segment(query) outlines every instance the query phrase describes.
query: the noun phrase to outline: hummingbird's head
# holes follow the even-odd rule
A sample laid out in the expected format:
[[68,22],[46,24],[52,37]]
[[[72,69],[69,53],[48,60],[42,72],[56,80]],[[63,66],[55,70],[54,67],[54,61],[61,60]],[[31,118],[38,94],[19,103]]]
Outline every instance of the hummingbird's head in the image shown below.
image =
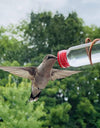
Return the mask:
[[45,56],[42,63],[38,66],[38,69],[41,71],[45,70],[46,71],[52,70],[51,69],[56,61],[57,61],[57,57],[51,54],[49,54]]
[[57,57],[51,54],[49,54],[45,56],[43,60],[43,63],[47,66],[53,66],[56,61],[57,61]]

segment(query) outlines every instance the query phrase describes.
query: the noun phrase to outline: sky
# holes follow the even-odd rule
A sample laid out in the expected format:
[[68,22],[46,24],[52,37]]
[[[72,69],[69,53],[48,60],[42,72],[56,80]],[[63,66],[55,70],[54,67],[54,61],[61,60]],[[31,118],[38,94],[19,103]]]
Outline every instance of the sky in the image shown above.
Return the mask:
[[49,11],[50,11],[55,14],[58,10],[58,12],[63,14],[64,16],[68,16],[69,13],[73,11],[77,12],[78,16],[79,17],[83,19],[85,23],[85,25],[87,25],[89,26],[93,24],[99,27],[100,27],[100,0],[0,0],[0,25],[6,26],[10,24],[18,24],[21,20],[30,18],[29,17],[29,15],[32,11],[36,13],[40,12]]

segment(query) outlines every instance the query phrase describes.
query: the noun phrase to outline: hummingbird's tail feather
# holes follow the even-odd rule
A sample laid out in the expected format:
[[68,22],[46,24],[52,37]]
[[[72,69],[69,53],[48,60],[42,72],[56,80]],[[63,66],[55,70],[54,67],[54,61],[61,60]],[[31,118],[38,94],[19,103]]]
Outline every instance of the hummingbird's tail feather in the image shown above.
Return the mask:
[[35,96],[34,97],[32,93],[31,93],[29,101],[31,102],[36,101],[38,100],[41,92],[40,92]]
[[37,101],[39,98],[41,91],[40,89],[36,87],[32,84],[32,90],[29,101],[32,102],[33,101]]

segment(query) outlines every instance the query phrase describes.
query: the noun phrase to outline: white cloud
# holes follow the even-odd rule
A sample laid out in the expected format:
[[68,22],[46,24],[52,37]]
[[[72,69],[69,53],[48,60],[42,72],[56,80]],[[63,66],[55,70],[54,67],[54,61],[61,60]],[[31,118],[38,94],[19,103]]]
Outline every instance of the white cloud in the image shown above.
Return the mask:
[[90,3],[99,4],[100,2],[99,0],[81,0],[83,4],[87,4],[89,3],[92,4]]
[[35,1],[31,0],[31,9],[34,11],[40,12],[41,11],[50,11],[55,12],[61,10],[63,10],[66,6],[68,2],[68,0],[33,0]]
[[86,24],[90,25],[91,24],[95,24],[99,26],[100,26],[100,13],[99,9],[100,7],[99,5],[100,1],[98,0],[0,0],[0,25],[8,25],[10,23],[18,23],[19,20],[24,19],[26,18],[28,14],[32,11],[37,12],[46,11],[50,11],[54,13],[57,11],[60,13],[64,13],[62,14],[66,15],[71,11],[76,11],[78,13],[79,17],[83,18]]

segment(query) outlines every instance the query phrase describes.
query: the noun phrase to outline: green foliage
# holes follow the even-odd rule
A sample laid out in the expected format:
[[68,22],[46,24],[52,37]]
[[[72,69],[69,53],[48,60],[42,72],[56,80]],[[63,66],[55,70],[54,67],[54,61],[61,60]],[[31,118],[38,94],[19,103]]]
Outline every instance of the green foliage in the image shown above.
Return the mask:
[[69,116],[68,112],[70,111],[71,107],[71,105],[67,103],[63,103],[62,105],[58,105],[51,109],[50,112],[49,121],[49,125],[51,125],[51,127],[58,128],[63,127],[61,128],[65,128],[66,127],[68,122],[69,122]]
[[28,128],[26,127],[32,128],[30,127],[40,128],[42,123],[42,121],[40,121],[40,117],[41,119],[44,115],[45,117],[45,112],[43,111],[44,109],[44,105],[42,101],[40,105],[35,108],[37,109],[33,109],[33,105],[35,104],[30,103],[26,103],[27,100],[29,96],[30,91],[29,88],[25,87],[15,88],[17,87],[3,87],[1,88],[0,89],[0,118],[1,118],[3,122],[0,122],[0,127],[2,128],[6,127],[4,128]]

